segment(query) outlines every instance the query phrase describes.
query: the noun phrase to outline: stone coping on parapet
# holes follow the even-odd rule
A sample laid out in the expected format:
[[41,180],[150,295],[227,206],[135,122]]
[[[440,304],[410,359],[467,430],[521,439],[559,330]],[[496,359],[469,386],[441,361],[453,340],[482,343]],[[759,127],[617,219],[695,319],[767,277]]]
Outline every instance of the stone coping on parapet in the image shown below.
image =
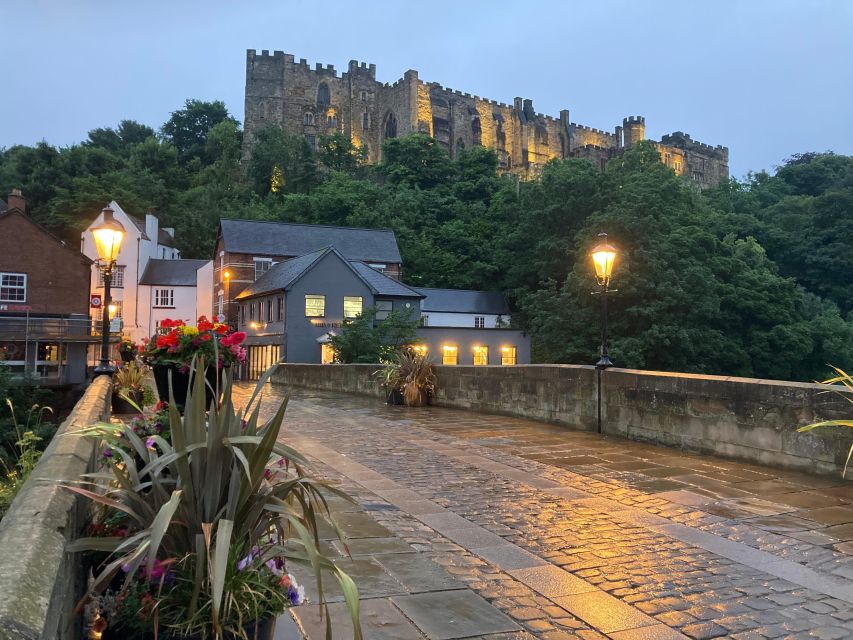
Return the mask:
[[85,512],[82,499],[60,486],[60,482],[76,482],[90,469],[95,449],[95,440],[72,436],[78,431],[108,417],[112,386],[109,376],[99,376],[93,381],[56,434],[0,524],[0,623],[0,640],[27,638],[65,639],[74,637],[76,629],[73,609],[84,588],[79,554],[67,554],[65,548],[67,541],[76,537],[83,526]]

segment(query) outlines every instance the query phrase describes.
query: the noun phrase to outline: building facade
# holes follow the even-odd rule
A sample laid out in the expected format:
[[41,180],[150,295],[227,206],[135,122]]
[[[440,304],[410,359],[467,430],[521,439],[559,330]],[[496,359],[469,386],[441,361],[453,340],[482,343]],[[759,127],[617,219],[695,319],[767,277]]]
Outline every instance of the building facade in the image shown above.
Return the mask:
[[[123,225],[126,234],[121,246],[111,284],[111,298],[116,307],[115,324],[122,333],[137,343],[155,333],[158,322],[165,318],[195,321],[198,315],[211,313],[209,301],[213,284],[212,277],[200,283],[197,272],[210,262],[202,260],[182,260],[176,246],[173,229],[160,227],[160,220],[152,213],[147,213],[144,220],[129,215],[113,200],[108,206],[113,212],[113,218]],[[93,260],[97,260],[97,252],[91,230],[104,220],[101,212],[81,235],[81,251]],[[103,295],[104,285],[102,271],[93,263],[90,276],[92,292]],[[91,310],[96,327],[101,327],[103,308]]]
[[70,247],[33,221],[26,213],[25,200],[18,189],[8,197],[8,205],[0,215],[0,359],[16,374],[30,374],[45,386],[63,386],[83,383],[87,377],[87,353],[89,345],[97,340],[92,335],[89,314],[91,261],[74,247]]
[[[334,353],[330,343],[332,336],[339,334],[346,320],[354,318],[369,308],[376,308],[376,322],[381,322],[394,310],[415,321],[420,317],[424,294],[399,282],[364,262],[349,260],[334,247],[327,247],[312,253],[278,263],[236,297],[238,328],[248,334],[244,345],[248,351],[247,376],[255,378],[276,362],[333,363]],[[518,330],[494,328],[456,327],[418,327],[416,344],[421,352],[444,364],[526,364],[530,362],[530,340]]]
[[215,315],[231,325],[238,323],[236,297],[278,263],[332,246],[349,260],[363,261],[393,279],[400,280],[402,276],[402,261],[394,232],[387,229],[371,229],[231,219],[221,219],[215,247],[213,270],[213,303]]
[[420,324],[425,327],[451,327],[484,329],[508,328],[511,320],[509,308],[505,297],[499,292],[427,288],[418,287],[414,289],[424,296],[420,303],[421,313]]
[[[247,51],[246,63],[244,157],[250,156],[255,132],[271,124],[304,138],[315,148],[321,136],[339,132],[367,148],[368,162],[379,162],[384,140],[418,132],[429,134],[454,157],[462,150],[478,145],[495,149],[502,170],[526,177],[538,174],[549,159],[584,157],[603,170],[608,161],[645,137],[645,118],[631,115],[607,131],[571,122],[569,109],[561,110],[557,117],[536,113],[531,99],[516,97],[510,105],[420,80],[417,70],[407,70],[400,79],[390,84],[376,80],[376,65],[350,60],[346,71],[339,74],[332,65],[309,66],[307,61],[281,51]],[[680,131],[656,141],[663,162],[678,174],[687,176],[702,188],[711,187],[728,176],[728,148],[699,143]]]

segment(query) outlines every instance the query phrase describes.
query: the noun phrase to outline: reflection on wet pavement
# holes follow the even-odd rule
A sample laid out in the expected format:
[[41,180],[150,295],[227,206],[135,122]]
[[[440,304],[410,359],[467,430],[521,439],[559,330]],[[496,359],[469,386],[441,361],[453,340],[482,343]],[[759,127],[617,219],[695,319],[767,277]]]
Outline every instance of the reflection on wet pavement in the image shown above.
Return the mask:
[[[496,610],[474,638],[540,638],[799,637],[853,637],[853,513],[853,485],[842,480],[745,464],[513,418],[431,407],[419,409],[386,406],[376,399],[300,389],[294,392],[281,438],[291,439],[326,466],[323,471],[354,493],[375,524],[362,520],[352,526],[363,534],[378,522],[391,534],[355,546],[382,566],[382,558],[405,558],[402,540],[420,557],[442,566],[467,590],[447,590],[425,599],[406,588],[396,595],[388,582],[379,585],[394,607],[380,611],[400,612],[428,637],[467,637],[425,622],[420,604],[462,593],[475,595]],[[279,398],[285,390],[270,386],[266,395]],[[503,629],[504,617],[515,626]]]

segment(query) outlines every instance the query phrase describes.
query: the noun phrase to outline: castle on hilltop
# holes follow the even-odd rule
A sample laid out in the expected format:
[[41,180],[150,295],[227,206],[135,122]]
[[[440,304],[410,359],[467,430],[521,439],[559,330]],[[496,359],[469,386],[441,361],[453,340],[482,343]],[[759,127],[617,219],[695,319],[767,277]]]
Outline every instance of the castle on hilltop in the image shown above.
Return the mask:
[[[509,105],[420,80],[417,71],[409,70],[392,85],[376,81],[376,65],[350,60],[347,71],[338,74],[333,66],[317,64],[312,70],[307,61],[279,51],[247,51],[245,100],[244,157],[251,153],[255,131],[274,124],[289,133],[303,136],[314,147],[321,136],[340,132],[350,137],[356,145],[366,145],[368,162],[378,162],[384,140],[416,132],[428,133],[454,157],[460,151],[480,144],[496,150],[502,170],[523,176],[536,175],[546,162],[554,158],[586,158],[603,170],[608,161],[645,137],[645,118],[631,115],[609,132],[570,122],[570,110],[561,110],[557,118],[534,112],[532,100],[518,97]],[[665,136],[656,142],[662,161],[680,175],[686,176],[705,189],[728,177],[728,148],[704,144],[679,131]]]

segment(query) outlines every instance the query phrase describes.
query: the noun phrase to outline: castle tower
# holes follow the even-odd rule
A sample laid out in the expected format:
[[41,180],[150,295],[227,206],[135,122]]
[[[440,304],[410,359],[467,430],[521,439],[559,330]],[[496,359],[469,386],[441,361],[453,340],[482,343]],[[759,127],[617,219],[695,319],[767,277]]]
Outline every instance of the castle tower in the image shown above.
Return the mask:
[[645,139],[645,118],[642,116],[631,116],[623,119],[623,146],[628,149],[634,144]]

